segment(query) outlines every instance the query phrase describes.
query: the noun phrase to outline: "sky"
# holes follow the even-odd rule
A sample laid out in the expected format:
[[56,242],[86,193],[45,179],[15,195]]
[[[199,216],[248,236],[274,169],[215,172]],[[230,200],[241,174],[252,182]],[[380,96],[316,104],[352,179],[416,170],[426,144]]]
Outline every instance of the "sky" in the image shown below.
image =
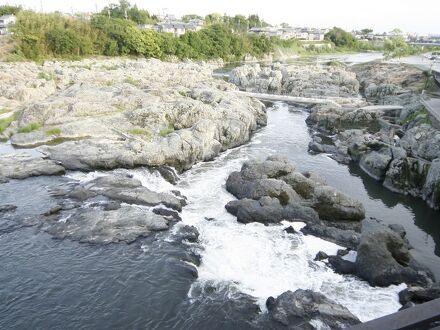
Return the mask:
[[[347,30],[370,28],[377,32],[387,32],[397,27],[406,32],[422,34],[440,34],[440,0],[321,0],[190,0],[129,0],[131,4],[136,4],[140,8],[147,9],[150,13],[155,14],[166,12],[178,16],[186,14],[197,14],[202,16],[214,12],[231,15],[240,14],[246,15],[256,14],[273,25],[285,22],[293,26],[302,26],[323,28],[337,26],[341,27]],[[25,7],[39,11],[42,5],[44,11],[60,11],[64,12],[79,11],[93,11],[100,10],[107,4],[117,2],[119,0],[0,0],[0,4],[19,4]]]

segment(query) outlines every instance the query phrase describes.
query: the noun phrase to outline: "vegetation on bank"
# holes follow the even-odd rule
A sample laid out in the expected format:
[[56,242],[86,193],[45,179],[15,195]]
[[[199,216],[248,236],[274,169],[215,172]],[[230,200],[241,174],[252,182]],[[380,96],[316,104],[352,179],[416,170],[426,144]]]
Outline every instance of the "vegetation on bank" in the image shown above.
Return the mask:
[[[163,59],[169,57],[186,58],[200,60],[221,58],[226,61],[242,60],[244,56],[249,55],[259,58],[276,50],[312,55],[320,53],[377,50],[384,49],[391,54],[402,54],[412,48],[397,39],[381,45],[372,42],[356,40],[352,34],[336,27],[325,35],[325,40],[319,42],[309,41],[303,42],[294,39],[286,40],[247,33],[249,28],[269,25],[256,15],[245,16],[237,15],[232,17],[212,14],[206,16],[203,29],[197,32],[189,31],[179,37],[169,33],[162,33],[140,28],[139,24],[154,24],[158,19],[146,11],[133,6],[127,0],[120,0],[118,5],[112,3],[90,19],[66,17],[59,13],[38,13],[11,6],[0,6],[0,11],[7,14],[12,13],[17,16],[17,22],[13,28],[15,49],[6,59],[12,61],[28,59],[38,61],[50,58],[79,59],[85,57],[102,55],[107,56],[130,56],[151,57]],[[182,20],[187,21],[202,18],[196,15],[185,15]]]

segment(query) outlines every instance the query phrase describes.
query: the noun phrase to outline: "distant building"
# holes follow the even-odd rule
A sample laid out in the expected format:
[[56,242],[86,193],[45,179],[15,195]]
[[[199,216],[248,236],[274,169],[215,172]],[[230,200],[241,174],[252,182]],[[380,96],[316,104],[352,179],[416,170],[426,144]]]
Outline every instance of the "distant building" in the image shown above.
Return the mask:
[[16,17],[13,15],[2,15],[4,16],[0,16],[0,35],[6,35],[11,33],[9,28],[12,25],[16,22]]
[[140,25],[139,27],[145,29],[149,29],[154,30],[158,32],[171,33],[177,36],[183,35],[186,31],[191,31],[195,32],[201,30],[203,26],[203,20],[191,20],[191,21],[187,23],[180,21],[164,21],[153,25],[149,24]]
[[324,40],[325,33],[327,33],[328,29],[307,28],[295,27],[256,27],[250,29],[248,33],[252,33],[260,35],[264,35],[268,37],[278,37],[285,40],[294,39],[312,41],[320,41]]

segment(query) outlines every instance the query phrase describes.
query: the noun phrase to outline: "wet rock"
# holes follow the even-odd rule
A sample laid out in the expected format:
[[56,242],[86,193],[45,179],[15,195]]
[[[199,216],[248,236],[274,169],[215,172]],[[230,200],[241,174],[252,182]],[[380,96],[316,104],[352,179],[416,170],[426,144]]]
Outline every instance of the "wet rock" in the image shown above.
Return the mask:
[[347,249],[339,249],[337,252],[337,256],[341,256],[342,257],[348,254],[349,252],[349,250]]
[[311,206],[317,211],[321,219],[333,221],[346,220],[359,221],[365,218],[365,209],[361,203],[341,193],[332,187],[326,186],[319,186],[314,189],[312,204]]
[[183,240],[193,243],[197,242],[200,235],[200,234],[196,227],[192,226],[188,226],[186,225],[180,228],[179,229],[178,234],[181,238]]
[[240,199],[245,198],[253,199],[257,200],[264,196],[268,196],[277,198],[283,206],[300,199],[298,195],[291,186],[282,180],[277,179],[287,175],[294,171],[294,166],[283,158],[269,157],[265,162],[248,162],[244,164],[240,172],[235,172],[231,173],[226,182],[226,189],[236,197]]
[[390,190],[399,193],[407,195],[408,194],[416,197],[420,195],[425,185],[430,165],[429,162],[423,160],[410,157],[407,158],[395,159],[389,165],[383,185]]
[[169,217],[175,220],[176,221],[181,221],[182,219],[179,214],[179,213],[173,210],[168,209],[164,208],[154,208],[152,211],[156,214],[166,217]]
[[356,266],[354,262],[349,261],[342,258],[338,255],[339,256],[329,256],[328,261],[329,263],[336,273],[345,275],[348,274],[356,274]]
[[294,292],[290,291],[286,291],[275,299],[269,298],[267,304],[269,314],[272,319],[290,329],[314,329],[313,321],[321,322],[331,329],[338,329],[343,328],[360,323],[359,319],[352,314],[348,309],[327,298],[323,294],[307,290],[303,290],[299,289]]
[[414,127],[406,131],[405,134],[400,141],[400,146],[407,150],[411,155],[419,157],[431,161],[437,158],[440,158],[440,131],[432,127],[431,125],[424,124],[419,126]]
[[364,231],[363,231],[357,251],[356,266],[356,271],[358,275],[369,282],[372,286],[387,286],[394,284],[405,283],[409,285],[416,285],[427,286],[431,284],[433,280],[433,275],[429,270],[417,264],[410,254],[406,242],[399,234],[385,226],[381,225],[376,225]]
[[282,230],[289,234],[295,234],[297,233],[295,229],[291,226],[285,228]]
[[307,199],[312,198],[316,187],[322,184],[309,178],[298,172],[294,172],[280,177],[281,181],[282,180],[292,187],[295,191],[297,193],[302,197]]
[[433,160],[427,173],[425,181],[422,190],[422,197],[427,201],[428,205],[435,209],[440,209],[440,158]]
[[99,209],[79,209],[74,213],[69,216],[65,217],[63,221],[47,221],[43,223],[43,230],[57,238],[63,239],[66,238],[77,241],[90,243],[103,244],[123,242],[127,243],[131,243],[141,237],[145,237],[156,231],[167,230],[169,221],[166,218],[136,207],[128,206],[122,206],[117,210],[104,211]]
[[440,298],[440,284],[435,284],[427,288],[416,286],[411,286],[404,290],[399,293],[399,302],[403,305],[410,303],[416,304],[420,304],[436,299]]
[[33,157],[28,154],[12,154],[8,155],[4,155],[0,156],[0,177],[12,179],[24,179],[32,176],[49,175],[60,175],[65,173],[65,169],[54,161],[41,158],[42,157]]
[[11,212],[15,211],[17,208],[17,206],[8,204],[4,205],[0,205],[0,214],[2,213]]
[[313,235],[332,242],[336,244],[344,246],[353,250],[356,250],[358,245],[360,241],[360,234],[352,230],[344,230],[315,223],[309,223],[300,231],[307,235]]
[[403,305],[399,310],[400,311],[416,306],[416,304],[412,302],[408,302],[404,304]]
[[57,214],[63,209],[62,206],[58,206],[60,205],[56,206],[50,209],[46,212],[45,211],[44,216],[49,216]]
[[174,169],[168,166],[160,166],[162,167],[157,167],[156,169],[165,180],[174,185],[179,181],[179,178]]
[[244,199],[232,201],[225,206],[228,212],[236,216],[238,222],[245,223],[258,222],[266,224],[271,223],[278,223],[284,220],[293,221],[315,222],[319,220],[317,213],[312,209],[296,203],[291,203],[284,206],[280,204],[278,200],[275,198],[269,203],[263,198],[258,201],[249,199]]
[[121,203],[113,201],[109,202],[107,202],[103,204],[103,209],[106,211],[118,210],[121,206]]
[[320,261],[328,258],[329,257],[325,252],[319,251],[316,255],[314,259],[316,261]]
[[0,184],[7,183],[10,181],[4,177],[0,176]]
[[108,175],[96,179],[76,187],[68,194],[71,198],[75,198],[83,201],[97,195],[101,195],[111,199],[130,204],[153,206],[161,204],[178,211],[182,210],[183,201],[173,195],[166,193],[160,193],[154,192],[145,187],[143,187],[140,181],[135,179],[124,176]]
[[373,178],[377,180],[380,180],[384,178],[389,165],[393,158],[392,155],[391,149],[387,148],[384,148],[378,151],[372,151],[364,154],[361,158],[359,164],[361,168],[365,172]]

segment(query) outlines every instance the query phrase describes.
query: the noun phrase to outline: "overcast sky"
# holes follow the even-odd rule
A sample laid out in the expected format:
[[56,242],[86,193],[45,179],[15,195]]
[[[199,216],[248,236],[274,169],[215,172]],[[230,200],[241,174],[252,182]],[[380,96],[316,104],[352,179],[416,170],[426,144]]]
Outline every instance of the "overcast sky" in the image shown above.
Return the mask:
[[[246,15],[255,13],[270,23],[275,24],[286,22],[294,26],[327,27],[339,26],[347,30],[366,28],[372,28],[378,32],[389,31],[397,27],[406,32],[414,32],[422,34],[434,33],[440,35],[440,0],[322,0],[185,0],[131,0],[130,2],[155,14],[165,10],[169,13],[179,16],[192,13],[202,15],[214,12],[231,15],[240,14]],[[41,0],[44,11],[90,11],[100,10],[107,4],[117,2],[119,0]],[[0,4],[19,4],[35,10],[41,10],[40,0],[0,0]]]

